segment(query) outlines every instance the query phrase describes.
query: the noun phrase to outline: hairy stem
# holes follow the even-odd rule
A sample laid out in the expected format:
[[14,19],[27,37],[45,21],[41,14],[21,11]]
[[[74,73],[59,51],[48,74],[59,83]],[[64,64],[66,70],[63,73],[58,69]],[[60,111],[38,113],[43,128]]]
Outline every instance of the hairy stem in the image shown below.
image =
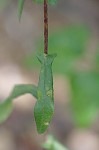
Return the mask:
[[44,53],[47,54],[48,54],[48,0],[44,0]]

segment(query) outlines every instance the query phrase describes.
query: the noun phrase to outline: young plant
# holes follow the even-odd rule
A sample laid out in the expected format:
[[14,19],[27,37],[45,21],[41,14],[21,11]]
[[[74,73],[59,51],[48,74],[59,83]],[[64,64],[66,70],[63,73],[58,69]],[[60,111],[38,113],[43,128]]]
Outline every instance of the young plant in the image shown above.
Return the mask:
[[[34,107],[34,115],[36,123],[38,133],[44,133],[47,129],[49,125],[53,115],[54,111],[54,104],[53,85],[53,79],[52,68],[52,64],[56,55],[57,54],[53,54],[49,55],[48,52],[48,2],[51,3],[57,1],[55,0],[44,0],[44,53],[42,54],[37,55],[37,57],[41,64],[41,69],[39,77],[39,82],[37,86],[31,85],[16,85],[13,90],[11,94],[6,100],[1,103],[0,104],[0,123],[4,122],[9,116],[13,110],[12,101],[19,96],[29,93],[37,99],[36,103]],[[25,0],[19,0],[18,9],[18,15],[20,21],[22,13],[22,12]],[[38,2],[43,2],[43,0],[34,0]]]

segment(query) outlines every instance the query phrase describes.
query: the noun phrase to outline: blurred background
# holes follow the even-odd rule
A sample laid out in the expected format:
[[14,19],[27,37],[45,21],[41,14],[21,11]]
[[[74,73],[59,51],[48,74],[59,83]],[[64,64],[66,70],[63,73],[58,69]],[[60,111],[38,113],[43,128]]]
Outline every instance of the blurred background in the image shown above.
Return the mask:
[[[57,57],[54,62],[53,66],[54,80],[55,109],[54,117],[46,134],[42,135],[38,135],[35,124],[33,114],[33,107],[36,100],[29,95],[22,96],[13,102],[14,110],[8,120],[0,126],[0,150],[41,150],[41,144],[46,141],[46,136],[50,134],[54,136],[58,141],[66,146],[70,150],[99,150],[99,0],[60,0],[54,5],[49,5],[49,53],[57,53]],[[10,93],[15,84],[28,83],[32,83],[37,85],[39,76],[40,66],[39,62],[37,62],[36,54],[43,51],[43,5],[34,3],[30,0],[26,0],[20,24],[17,15],[17,8],[18,0],[0,0],[0,101],[4,100]]]

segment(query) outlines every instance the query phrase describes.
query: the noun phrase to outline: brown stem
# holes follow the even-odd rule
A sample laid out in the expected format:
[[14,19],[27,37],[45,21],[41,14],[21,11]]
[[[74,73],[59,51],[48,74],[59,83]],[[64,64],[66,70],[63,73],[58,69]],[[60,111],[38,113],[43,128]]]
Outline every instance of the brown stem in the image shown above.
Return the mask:
[[47,54],[48,54],[48,0],[44,0],[44,53]]

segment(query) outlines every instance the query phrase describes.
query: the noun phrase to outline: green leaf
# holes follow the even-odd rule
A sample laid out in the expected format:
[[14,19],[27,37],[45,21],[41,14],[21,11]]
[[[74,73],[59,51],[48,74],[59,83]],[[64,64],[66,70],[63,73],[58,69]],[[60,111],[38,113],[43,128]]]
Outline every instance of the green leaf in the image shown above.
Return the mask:
[[25,0],[19,0],[18,3],[18,15],[19,21],[20,21],[22,14],[24,4]]
[[40,73],[38,86],[37,91],[37,95],[38,99],[34,108],[34,115],[35,119],[38,132],[39,133],[41,134],[45,132],[47,129],[49,125],[53,115],[54,111],[54,104],[53,87],[53,82],[52,67],[52,63],[54,59],[57,56],[53,54],[54,55],[38,55],[38,58],[41,64],[41,69]]
[[72,91],[72,102],[71,102],[73,110],[73,113],[75,121],[76,124],[81,127],[86,127],[90,125],[93,121],[97,113],[99,113],[99,74],[91,72],[81,72],[74,75],[71,81]]
[[67,150],[67,148],[57,141],[53,136],[49,135],[46,142],[43,144],[43,148],[47,150]]
[[13,90],[9,97],[4,101],[0,103],[0,123],[4,122],[9,116],[11,113],[13,109],[12,101],[16,98],[20,96],[28,93],[32,94],[36,99],[37,97],[37,87],[36,87],[33,85],[27,85],[21,84],[23,85],[16,85]]
[[11,99],[7,99],[7,100],[1,103],[0,104],[0,124],[4,122],[10,115],[13,109],[13,106],[11,101],[9,100]]

